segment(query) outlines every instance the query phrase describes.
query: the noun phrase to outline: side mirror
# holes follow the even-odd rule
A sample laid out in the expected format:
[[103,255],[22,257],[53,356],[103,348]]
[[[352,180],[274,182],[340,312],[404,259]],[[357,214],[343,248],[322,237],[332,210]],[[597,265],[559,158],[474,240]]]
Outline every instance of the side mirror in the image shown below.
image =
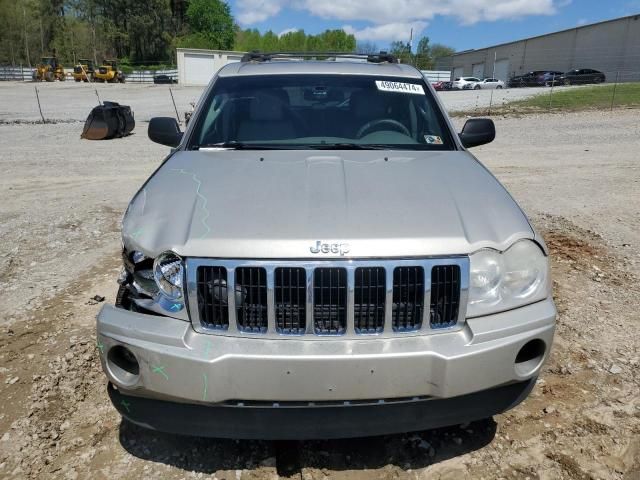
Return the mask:
[[148,128],[148,136],[153,142],[172,147],[177,147],[180,143],[183,135],[175,118],[171,117],[156,117],[151,119]]
[[493,141],[496,135],[494,122],[490,119],[478,118],[470,118],[465,124],[459,135],[461,142],[465,148],[469,148],[489,143]]

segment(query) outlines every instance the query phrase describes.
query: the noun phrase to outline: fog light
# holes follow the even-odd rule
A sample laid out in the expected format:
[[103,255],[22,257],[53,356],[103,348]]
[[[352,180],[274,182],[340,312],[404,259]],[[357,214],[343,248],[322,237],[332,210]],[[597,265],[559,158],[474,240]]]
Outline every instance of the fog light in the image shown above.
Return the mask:
[[542,363],[546,350],[546,346],[545,342],[539,339],[535,339],[526,343],[519,351],[515,360],[515,370],[518,375],[522,377],[530,376]]
[[134,354],[127,348],[121,345],[117,345],[110,349],[107,356],[107,366],[112,376],[121,384],[126,386],[130,386],[136,383],[139,377],[139,364]]

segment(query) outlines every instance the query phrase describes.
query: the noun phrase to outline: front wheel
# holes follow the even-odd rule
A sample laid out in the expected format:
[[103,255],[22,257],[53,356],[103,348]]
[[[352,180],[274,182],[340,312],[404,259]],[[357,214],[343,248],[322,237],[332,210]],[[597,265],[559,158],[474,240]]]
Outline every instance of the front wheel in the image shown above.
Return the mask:
[[495,88],[498,89],[503,89],[503,86],[499,85]]
[[600,77],[597,77],[594,79],[594,83],[598,84],[602,82],[604,80]]
[[478,85],[477,84],[474,88],[474,90],[479,90],[481,87]]

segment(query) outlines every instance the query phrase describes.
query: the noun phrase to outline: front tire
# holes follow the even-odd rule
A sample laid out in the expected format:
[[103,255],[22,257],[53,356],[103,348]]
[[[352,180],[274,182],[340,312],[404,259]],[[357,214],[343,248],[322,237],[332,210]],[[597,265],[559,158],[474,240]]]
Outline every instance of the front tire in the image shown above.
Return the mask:
[[474,88],[474,90],[479,90],[482,88],[478,85],[477,84]]
[[503,86],[499,85],[495,88],[498,89],[503,89]]

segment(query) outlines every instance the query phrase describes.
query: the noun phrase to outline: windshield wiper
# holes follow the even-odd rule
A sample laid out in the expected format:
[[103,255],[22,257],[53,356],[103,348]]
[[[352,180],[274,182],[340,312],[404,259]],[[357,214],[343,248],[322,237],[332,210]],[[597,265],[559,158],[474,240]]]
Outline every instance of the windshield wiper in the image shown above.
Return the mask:
[[234,141],[229,141],[227,142],[223,142],[207,144],[197,145],[192,146],[192,150],[197,150],[206,148],[210,148],[214,149],[217,148],[221,149],[240,150],[275,150],[286,149],[286,146],[278,145],[271,145],[247,143],[240,142]]
[[326,144],[310,144],[305,146],[310,149],[331,150],[387,150],[391,148],[387,145],[377,144],[367,144],[345,143],[330,143]]

